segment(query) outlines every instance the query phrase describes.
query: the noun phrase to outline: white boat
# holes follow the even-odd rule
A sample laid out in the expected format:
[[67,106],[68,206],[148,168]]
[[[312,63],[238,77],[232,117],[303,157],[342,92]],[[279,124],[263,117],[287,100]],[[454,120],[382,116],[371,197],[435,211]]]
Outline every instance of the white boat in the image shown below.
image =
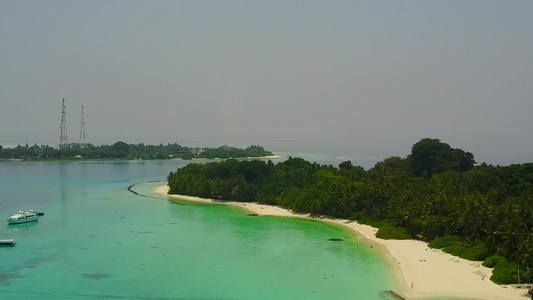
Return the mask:
[[13,240],[15,239],[2,239],[4,240],[0,240],[0,246],[13,246],[17,243]]
[[35,221],[38,221],[39,217],[35,212],[31,211],[19,211],[18,213],[13,215],[9,218],[7,220],[9,224],[17,224]]

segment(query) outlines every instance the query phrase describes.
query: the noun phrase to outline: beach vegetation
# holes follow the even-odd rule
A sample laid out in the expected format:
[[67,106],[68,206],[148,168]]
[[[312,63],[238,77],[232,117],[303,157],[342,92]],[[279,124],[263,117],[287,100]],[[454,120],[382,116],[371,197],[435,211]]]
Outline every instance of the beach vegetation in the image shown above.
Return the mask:
[[482,264],[484,266],[489,268],[493,268],[498,264],[501,262],[505,262],[507,261],[503,256],[497,255],[492,255],[494,256],[487,257]]
[[373,220],[366,216],[364,216],[357,219],[356,219],[358,223],[368,225],[377,228],[390,227],[392,226],[391,221],[386,219],[378,221]]
[[441,249],[443,248],[448,247],[456,243],[460,243],[461,242],[461,238],[457,236],[445,236],[443,237],[434,239],[428,243],[428,247],[436,249]]
[[468,245],[464,242],[457,242],[450,245],[446,246],[442,249],[444,253],[445,252],[455,256],[460,256],[465,252],[468,247]]
[[270,161],[247,161],[227,160],[215,163],[191,164],[179,169],[168,177],[170,193],[237,201],[253,201],[266,204],[274,204],[301,213],[354,220],[379,228],[378,238],[413,238],[428,241],[428,246],[471,260],[497,260],[491,255],[497,254],[510,264],[500,267],[501,273],[495,277],[498,282],[518,281],[518,276],[504,275],[514,266],[517,274],[528,274],[529,265],[533,266],[533,163],[529,163],[506,166],[495,166],[484,163],[475,166],[474,156],[469,152],[449,146],[437,139],[422,139],[412,147],[411,153],[406,157],[393,156],[376,163],[374,167],[366,170],[347,161],[337,167],[309,162],[301,158],[290,157],[284,161],[275,164]]
[[383,239],[393,239],[397,240],[406,239],[412,239],[411,235],[406,228],[402,227],[384,226],[385,227],[380,227],[376,234],[376,237]]
[[[499,262],[494,268],[490,280],[498,284],[504,284],[519,283],[518,279],[519,273],[518,264],[509,262],[506,260]],[[523,273],[523,275],[528,275]]]
[[488,253],[488,249],[484,243],[480,242],[472,246],[466,248],[459,256],[459,257],[467,260],[476,261],[484,261],[487,257]]
[[453,255],[458,256],[464,259],[475,261],[483,261],[487,256],[488,250],[485,244],[480,241],[478,241],[471,245],[460,237],[458,236],[446,236],[434,239],[428,243],[428,247],[436,249],[441,249],[445,252]]
[[482,265],[486,267],[493,268],[492,275],[490,278],[492,281],[498,284],[507,284],[531,282],[532,271],[528,266],[518,262],[509,261],[504,257],[500,255],[494,255],[485,259]]

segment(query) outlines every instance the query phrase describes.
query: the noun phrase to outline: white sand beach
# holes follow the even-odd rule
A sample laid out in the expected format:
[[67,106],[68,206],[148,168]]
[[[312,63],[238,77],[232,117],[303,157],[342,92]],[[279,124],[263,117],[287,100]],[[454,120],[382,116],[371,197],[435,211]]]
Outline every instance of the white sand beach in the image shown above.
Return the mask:
[[[384,251],[396,273],[399,277],[400,287],[396,292],[400,294],[406,299],[421,299],[431,297],[454,297],[484,300],[527,300],[527,289],[510,286],[500,286],[490,281],[492,269],[481,266],[481,262],[474,262],[458,258],[438,250],[428,248],[425,242],[413,240],[382,240],[374,236],[378,229],[347,220],[338,219],[318,218],[318,220],[335,223],[353,230],[366,242],[378,251]],[[301,218],[312,218],[308,215],[296,214],[288,210],[275,206],[256,203],[246,203],[208,199],[179,195],[168,195],[168,186],[160,186],[154,192],[183,200],[206,203],[219,203],[241,207],[253,213],[260,215]]]

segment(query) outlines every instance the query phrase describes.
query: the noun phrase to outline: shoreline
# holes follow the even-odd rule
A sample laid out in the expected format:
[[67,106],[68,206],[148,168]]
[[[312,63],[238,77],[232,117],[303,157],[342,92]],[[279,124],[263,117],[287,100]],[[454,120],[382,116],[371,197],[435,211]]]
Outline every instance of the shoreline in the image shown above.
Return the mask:
[[[0,163],[34,162],[75,162],[138,162],[161,161],[188,161],[181,158],[173,158],[169,159],[165,158],[161,159],[133,159],[111,158],[91,158],[91,159],[71,157],[64,158],[60,158],[20,159],[0,159]],[[277,155],[270,156],[252,157],[211,158],[192,158],[191,161],[223,160],[229,159],[244,160],[250,160],[254,159],[263,160],[279,158],[284,157]]]
[[213,158],[202,158],[204,157],[196,158],[192,158],[191,160],[195,161],[214,160],[219,160],[234,159],[238,160],[253,159],[269,159],[280,158],[283,156],[275,155],[270,155],[272,156],[268,156],[250,157],[240,157],[222,158],[217,158],[219,157]]
[[230,205],[242,208],[260,216],[273,216],[309,219],[332,223],[350,229],[366,243],[377,246],[391,266],[396,277],[399,287],[394,291],[409,300],[412,293],[412,299],[420,299],[434,297],[456,297],[466,299],[491,300],[528,300],[526,288],[520,289],[505,285],[500,286],[489,280],[492,269],[481,266],[481,262],[475,262],[462,259],[435,249],[428,248],[426,242],[414,240],[382,240],[375,236],[377,229],[368,225],[360,224],[354,221],[340,219],[312,217],[308,214],[297,214],[277,206],[260,204],[256,202],[239,202],[209,199],[182,195],[168,195],[168,186],[164,185],[156,188],[154,193],[163,194],[171,198],[194,202]]

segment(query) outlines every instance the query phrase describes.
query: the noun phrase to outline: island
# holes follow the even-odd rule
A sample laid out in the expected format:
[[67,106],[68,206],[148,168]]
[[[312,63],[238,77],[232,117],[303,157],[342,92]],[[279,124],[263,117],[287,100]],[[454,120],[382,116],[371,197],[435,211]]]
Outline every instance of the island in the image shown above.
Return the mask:
[[96,146],[92,144],[82,144],[76,143],[64,145],[60,147],[54,147],[47,145],[40,145],[34,144],[32,147],[27,144],[23,146],[19,145],[13,148],[5,148],[0,145],[0,160],[19,161],[37,161],[60,160],[147,160],[182,159],[186,160],[199,159],[232,158],[267,158],[275,156],[272,152],[265,150],[261,145],[253,145],[243,149],[225,145],[217,148],[203,147],[205,148],[182,146],[176,143],[162,145],[129,144],[121,141],[119,141],[111,145],[106,145]]
[[377,163],[373,168],[366,170],[347,161],[337,167],[308,162],[300,158],[289,158],[285,161],[275,164],[270,161],[239,161],[230,159],[220,162],[188,165],[168,175],[168,193],[182,199],[195,200],[208,199],[213,202],[237,205],[250,210],[255,214],[268,214],[315,218],[350,227],[372,243],[383,247],[394,259],[395,268],[402,274],[403,288],[398,293],[408,298],[411,291],[415,297],[435,297],[439,296],[468,297],[479,299],[527,299],[533,259],[533,225],[531,196],[533,192],[533,163],[504,166],[495,166],[484,163],[476,165],[473,154],[464,150],[453,148],[437,139],[426,138],[413,145],[411,153],[406,157],[391,157]]

